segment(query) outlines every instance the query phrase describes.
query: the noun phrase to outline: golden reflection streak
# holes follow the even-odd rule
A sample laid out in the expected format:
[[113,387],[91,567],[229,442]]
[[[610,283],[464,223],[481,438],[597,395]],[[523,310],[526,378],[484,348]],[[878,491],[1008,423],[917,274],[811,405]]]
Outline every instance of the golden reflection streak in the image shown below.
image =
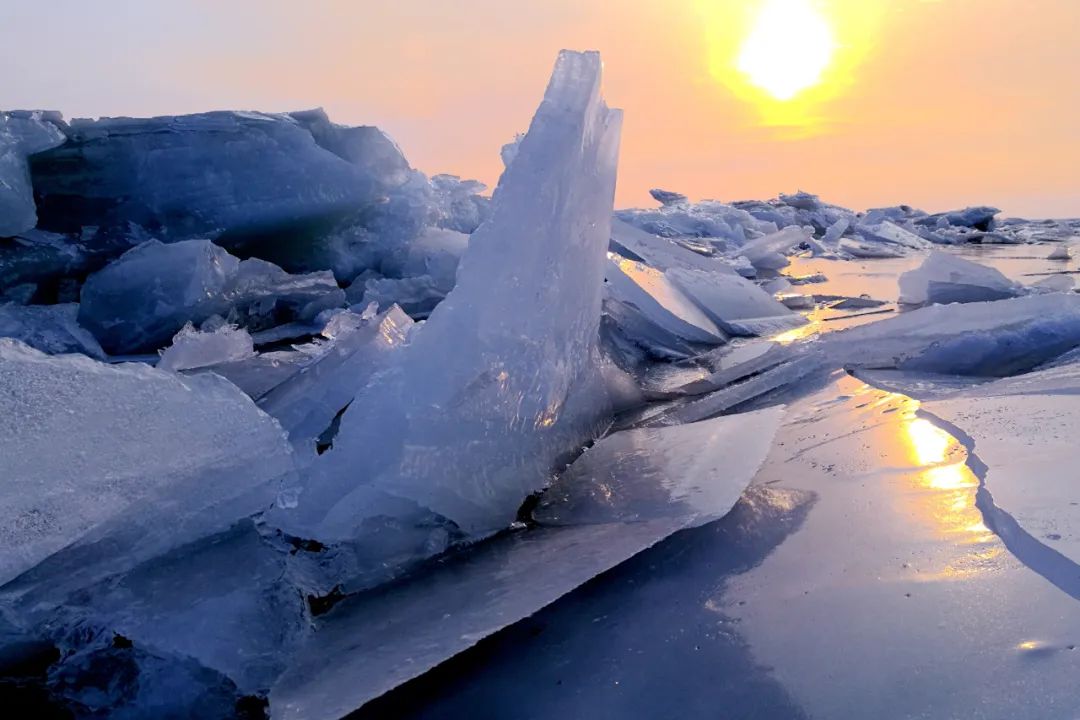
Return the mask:
[[975,494],[979,482],[966,463],[966,451],[957,440],[928,420],[915,416],[920,403],[905,397],[908,403],[903,416],[899,439],[909,459],[918,470],[915,479],[917,489],[922,490],[913,497],[916,513],[936,529],[942,536],[962,545],[987,547],[969,552],[937,573],[923,574],[921,580],[960,579],[981,572],[985,564],[1001,554],[1002,549],[982,520],[981,514],[975,505]]

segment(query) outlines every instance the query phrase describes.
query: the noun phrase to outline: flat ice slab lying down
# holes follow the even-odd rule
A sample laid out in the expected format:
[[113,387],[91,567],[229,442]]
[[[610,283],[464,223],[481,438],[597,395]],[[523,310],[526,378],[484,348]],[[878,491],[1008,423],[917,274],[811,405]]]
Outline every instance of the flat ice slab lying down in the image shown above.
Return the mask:
[[[336,718],[425,671],[500,628],[529,615],[608,568],[636,554],[674,532],[722,517],[731,509],[765,459],[784,414],[782,406],[759,412],[659,430],[632,430],[610,435],[580,457],[548,492],[535,517],[543,525],[559,526],[498,538],[491,546],[447,563],[415,581],[345,602],[323,620],[292,668],[285,673],[270,693],[276,718]],[[432,598],[438,598],[440,612],[431,612]]]

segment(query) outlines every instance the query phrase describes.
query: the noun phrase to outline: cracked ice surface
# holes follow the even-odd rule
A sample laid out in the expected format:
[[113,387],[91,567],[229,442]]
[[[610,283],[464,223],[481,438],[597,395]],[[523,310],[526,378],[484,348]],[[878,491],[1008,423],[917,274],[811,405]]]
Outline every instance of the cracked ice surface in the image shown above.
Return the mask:
[[986,384],[923,405],[923,410],[933,420],[943,420],[953,432],[962,433],[985,491],[982,501],[992,529],[1002,535],[1012,551],[1065,590],[1080,600],[1080,498],[1075,480],[1076,444],[1080,431],[1080,364],[1075,361],[1061,366]]
[[343,416],[335,446],[313,465],[295,509],[278,511],[275,521],[296,534],[330,540],[351,538],[365,513],[366,488],[406,498],[447,517],[469,533],[486,534],[510,524],[523,497],[544,485],[559,458],[596,435],[608,413],[596,342],[614,188],[621,114],[607,108],[600,96],[599,54],[562,52],[534,121],[495,191],[492,218],[474,233],[458,270],[457,285],[401,353],[397,364],[360,392]]

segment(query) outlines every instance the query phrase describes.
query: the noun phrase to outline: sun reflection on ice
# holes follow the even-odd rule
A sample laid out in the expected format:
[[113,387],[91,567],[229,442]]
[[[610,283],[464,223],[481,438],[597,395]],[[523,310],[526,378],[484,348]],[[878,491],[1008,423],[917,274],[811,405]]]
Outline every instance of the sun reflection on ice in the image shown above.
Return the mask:
[[981,513],[975,505],[975,495],[980,483],[966,463],[966,451],[955,438],[925,418],[917,417],[915,413],[920,403],[910,400],[911,405],[903,417],[900,439],[910,460],[916,468],[914,502],[917,516],[934,527],[941,536],[960,545],[976,547],[937,572],[922,575],[923,580],[957,579],[979,573],[1001,553],[1001,547],[995,541],[995,537],[983,522]]

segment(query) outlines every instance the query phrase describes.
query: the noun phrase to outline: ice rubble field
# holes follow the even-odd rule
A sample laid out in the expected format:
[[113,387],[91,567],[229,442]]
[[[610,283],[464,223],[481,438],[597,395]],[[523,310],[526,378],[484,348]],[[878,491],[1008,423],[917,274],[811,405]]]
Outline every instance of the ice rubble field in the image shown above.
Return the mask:
[[653,190],[658,208],[613,211],[621,115],[603,103],[599,55],[563,51],[528,131],[501,149],[506,168],[495,192],[449,175],[425,177],[378,128],[336,126],[319,110],[287,114],[228,112],[146,119],[65,120],[55,112],[0,112],[0,702],[34,717],[463,717],[715,717],[880,717],[1074,718],[1080,703],[1080,482],[1076,468],[1080,379],[1080,295],[1074,292],[1080,222],[1007,219],[988,206],[931,215],[903,205],[855,213],[801,192],[762,202],[693,202],[673,191]]

